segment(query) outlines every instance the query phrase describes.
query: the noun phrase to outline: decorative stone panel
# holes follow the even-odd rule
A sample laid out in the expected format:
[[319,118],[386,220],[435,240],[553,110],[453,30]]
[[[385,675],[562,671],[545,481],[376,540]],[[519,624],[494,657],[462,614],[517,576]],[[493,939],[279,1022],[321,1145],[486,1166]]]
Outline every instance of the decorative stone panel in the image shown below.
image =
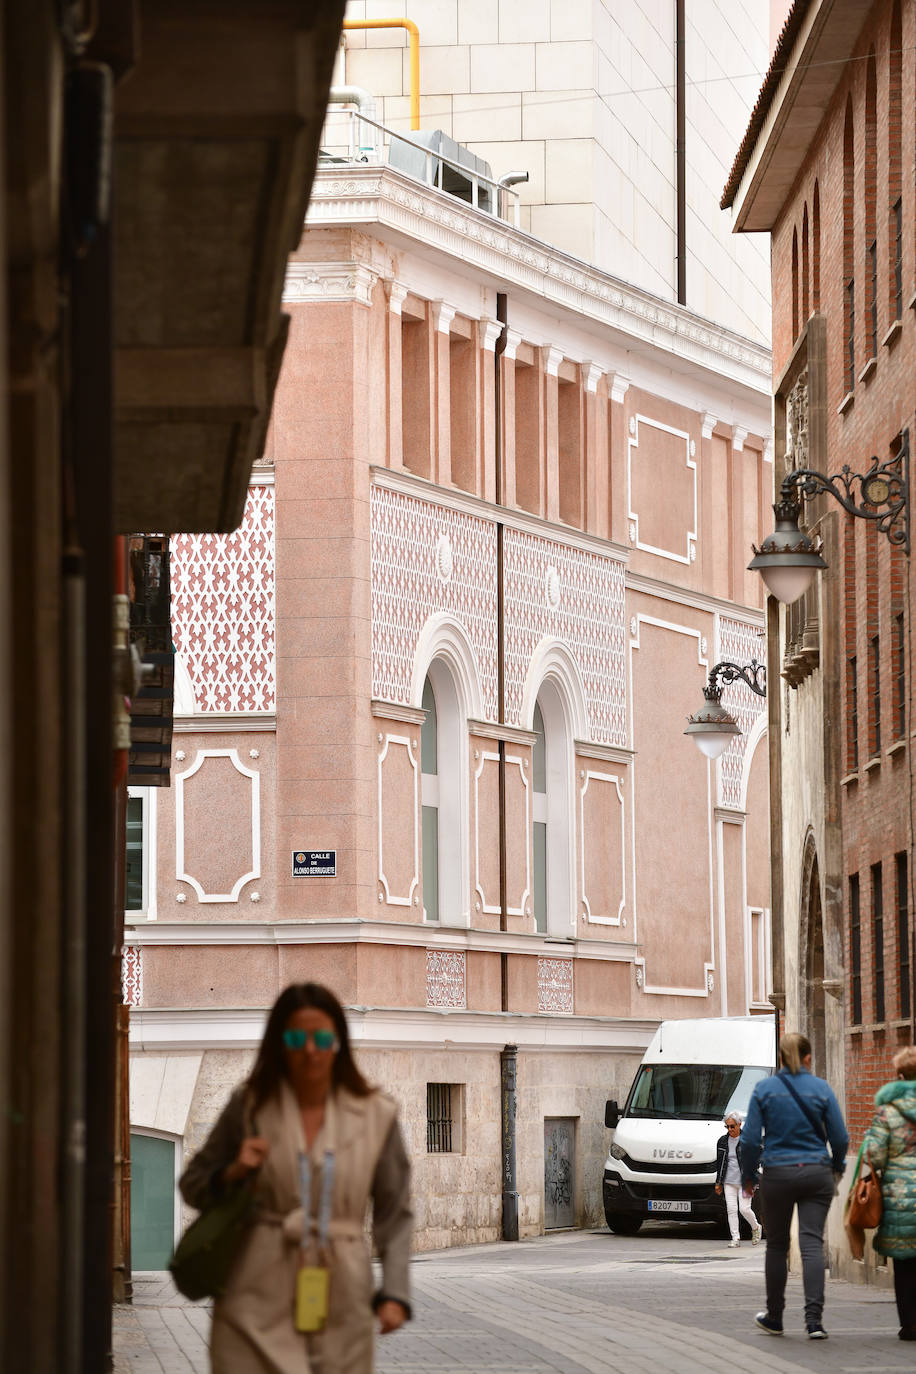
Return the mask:
[[142,1002],[142,949],[138,946],[125,946],[122,951],[122,996],[125,1003],[131,1006],[140,1006]]
[[574,1008],[573,959],[538,957],[537,977],[538,987],[538,1011],[542,1013],[573,1014]]
[[194,690],[196,712],[272,712],[275,708],[275,617],[274,487],[266,484],[250,486],[242,524],[231,534],[180,534],[171,538],[172,627],[175,646],[188,670]]
[[459,951],[439,951],[427,949],[426,983],[426,1006],[459,1009],[464,1009],[466,1005],[466,953]]
[[[720,797],[722,806],[739,808],[741,804],[741,784],[748,737],[757,719],[766,709],[766,698],[756,695],[741,681],[726,686],[723,701],[727,708],[735,717],[743,734],[734,738],[720,758]],[[728,661],[744,665],[755,659],[760,660],[764,657],[765,642],[757,625],[724,616],[719,619],[719,644],[717,661]]]
[[506,618],[506,710],[508,722],[520,725],[525,680],[534,650],[543,637],[553,636],[567,645],[580,671],[584,685],[590,737],[595,742],[627,747],[624,565],[619,560],[519,530],[506,529],[504,547]]
[[439,612],[450,612],[463,626],[476,658],[485,720],[497,720],[496,523],[389,488],[374,487],[371,496],[372,672],[372,697],[383,701],[410,704],[411,678],[419,636],[429,617]]

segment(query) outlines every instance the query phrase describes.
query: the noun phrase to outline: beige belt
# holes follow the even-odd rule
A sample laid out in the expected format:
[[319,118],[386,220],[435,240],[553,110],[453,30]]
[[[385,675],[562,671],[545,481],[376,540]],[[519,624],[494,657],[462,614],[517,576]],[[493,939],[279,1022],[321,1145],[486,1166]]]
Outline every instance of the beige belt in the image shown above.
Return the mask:
[[[257,1207],[255,1214],[256,1222],[267,1225],[280,1227],[286,1240],[292,1244],[301,1244],[303,1237],[303,1211],[301,1207],[284,1214]],[[347,1219],[332,1219],[329,1225],[328,1235],[330,1240],[355,1240],[364,1238],[365,1230],[361,1222]],[[317,1222],[313,1222],[310,1228],[311,1234],[317,1236]]]

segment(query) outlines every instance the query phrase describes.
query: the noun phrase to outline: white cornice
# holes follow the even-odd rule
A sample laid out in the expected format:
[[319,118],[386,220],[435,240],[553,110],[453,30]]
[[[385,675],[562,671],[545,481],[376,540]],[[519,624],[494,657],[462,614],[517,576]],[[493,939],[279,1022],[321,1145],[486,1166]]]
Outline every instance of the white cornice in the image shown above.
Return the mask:
[[423,725],[427,712],[422,708],[416,708],[397,703],[390,703],[377,699],[373,699],[370,704],[373,715],[378,718],[419,725]]
[[562,956],[570,958],[630,963],[636,958],[637,948],[633,943],[591,938],[556,941],[543,935],[394,921],[373,921],[347,917],[281,921],[219,921],[165,922],[136,926],[125,932],[125,944],[141,946],[274,946],[320,944],[371,944],[432,948],[439,950]]
[[350,167],[343,176],[339,170],[319,169],[314,180],[307,219],[307,227],[377,226],[424,247],[437,249],[487,275],[494,286],[513,285],[538,299],[598,323],[613,331],[629,350],[663,356],[680,371],[698,369],[761,396],[769,396],[771,387],[771,351],[673,304],[623,282],[482,211],[472,208],[389,167]]
[[[347,1007],[347,1021],[353,1044],[364,1049],[399,1049],[470,1052],[474,1051],[495,1052],[512,1043],[524,1052],[618,1053],[641,1056],[659,1025],[656,1020],[479,1012],[455,1010]],[[267,1015],[266,1009],[130,1009],[130,1046],[133,1053],[218,1049],[251,1050],[259,1045]]]
[[765,615],[763,610],[746,606],[694,590],[682,588],[672,584],[628,571],[626,578],[627,590],[643,594],[706,612],[723,614],[756,626],[764,627]]
[[480,720],[469,719],[467,723],[468,733],[478,737],[509,742],[530,747],[534,745],[537,739],[536,733],[515,726]]
[[276,732],[276,714],[272,712],[206,712],[185,716],[175,715],[173,729],[173,733],[225,733]]
[[632,762],[635,751],[617,746],[604,745],[577,740],[574,743],[574,752],[577,756],[628,765]]
[[549,522],[519,511],[496,505],[452,488],[444,488],[431,481],[406,472],[371,466],[370,473],[375,486],[406,493],[435,504],[495,522],[499,521],[507,528],[519,530],[572,548],[590,551],[623,563],[628,562],[629,550],[620,545],[587,533]]
[[370,306],[372,289],[380,274],[364,264],[352,261],[312,262],[294,261],[287,264],[282,300],[287,303],[322,301],[327,302],[355,301],[366,306]]

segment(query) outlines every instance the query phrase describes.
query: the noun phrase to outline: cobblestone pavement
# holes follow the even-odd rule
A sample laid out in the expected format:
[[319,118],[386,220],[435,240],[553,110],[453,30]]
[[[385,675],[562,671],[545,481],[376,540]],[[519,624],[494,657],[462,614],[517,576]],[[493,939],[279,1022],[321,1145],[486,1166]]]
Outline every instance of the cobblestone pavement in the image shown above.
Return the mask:
[[[809,1342],[804,1332],[800,1279],[790,1278],[784,1339],[772,1339],[753,1327],[753,1314],[763,1306],[763,1246],[733,1251],[707,1230],[650,1224],[635,1238],[614,1237],[606,1231],[560,1233],[517,1245],[499,1244],[418,1255],[412,1267],[415,1319],[405,1329],[377,1342],[377,1374],[655,1374],[660,1369],[678,1374],[730,1374],[743,1367],[751,1374],[860,1373],[889,1374],[913,1369],[913,1346],[898,1341],[896,1311],[890,1289],[829,1282],[824,1322],[831,1336],[827,1342]],[[181,1300],[163,1274],[136,1275],[134,1306],[115,1308],[116,1374],[207,1374],[208,1306]]]

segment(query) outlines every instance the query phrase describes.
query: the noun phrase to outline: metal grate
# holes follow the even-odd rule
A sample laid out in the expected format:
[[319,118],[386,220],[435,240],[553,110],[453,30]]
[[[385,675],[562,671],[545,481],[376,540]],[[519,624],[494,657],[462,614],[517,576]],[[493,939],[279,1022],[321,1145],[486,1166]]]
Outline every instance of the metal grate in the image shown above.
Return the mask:
[[427,1083],[427,1153],[453,1153],[453,1137],[455,1130],[455,1124],[453,1116],[453,1102],[457,1101],[458,1093],[457,1085],[438,1083]]

